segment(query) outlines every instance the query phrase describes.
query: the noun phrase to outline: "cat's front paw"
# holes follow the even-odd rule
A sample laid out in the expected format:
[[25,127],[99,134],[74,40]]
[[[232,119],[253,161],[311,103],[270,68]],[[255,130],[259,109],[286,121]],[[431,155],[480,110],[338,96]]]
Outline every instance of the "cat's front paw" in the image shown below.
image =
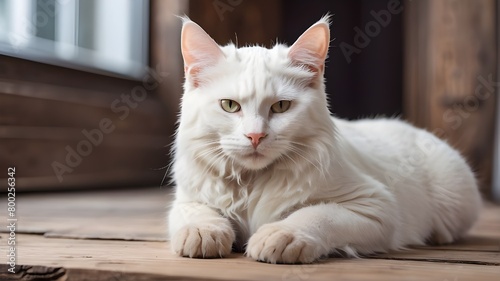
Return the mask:
[[181,256],[195,258],[215,258],[227,256],[231,253],[232,245],[235,239],[234,231],[229,227],[225,225],[219,225],[211,223],[201,223],[199,224],[191,224],[183,227],[172,237],[171,244],[173,251],[177,254]]
[[320,244],[301,230],[295,229],[282,223],[272,223],[261,226],[258,230],[249,240],[246,250],[246,255],[256,260],[272,263],[311,263],[318,259],[323,255],[329,254],[324,252]]

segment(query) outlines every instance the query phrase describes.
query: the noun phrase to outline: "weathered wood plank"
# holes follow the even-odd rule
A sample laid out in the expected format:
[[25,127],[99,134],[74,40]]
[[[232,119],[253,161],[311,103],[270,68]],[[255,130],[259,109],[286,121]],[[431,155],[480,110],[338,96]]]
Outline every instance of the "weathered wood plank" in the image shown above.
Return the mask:
[[[372,257],[378,259],[386,259],[403,260],[420,261],[443,262],[452,262],[472,264],[500,266],[500,249],[492,252],[488,251],[472,251],[450,250],[444,250],[437,247],[433,249],[410,249],[405,251],[382,254]],[[500,243],[500,240],[495,241]]]
[[[170,252],[169,244],[164,242],[136,242],[91,240],[57,239],[44,238],[38,235],[20,235],[18,237],[18,256],[21,264],[84,269],[117,271],[127,273],[136,273],[157,274],[167,276],[178,276],[194,278],[210,278],[222,280],[329,280],[333,278],[341,280],[491,280],[497,280],[500,273],[500,266],[471,264],[465,263],[400,260],[366,259],[345,259],[333,258],[311,265],[273,265],[256,262],[239,254],[234,254],[224,259],[193,259],[177,257]],[[1,236],[0,243],[6,243],[5,234]]]
[[62,281],[66,275],[67,270],[60,267],[30,266],[23,265],[21,266],[17,266],[13,269],[15,273],[7,272],[11,267],[5,264],[0,264],[0,280],[29,280],[52,281]]
[[[71,139],[41,139],[16,138],[0,140],[0,167],[4,168],[12,166],[17,167],[17,177],[56,177],[55,171],[59,171],[64,179],[66,175],[110,173],[117,171],[143,172],[159,169],[168,165],[169,161],[167,156],[169,152],[168,139],[160,137],[120,134],[112,134],[104,136],[103,142],[95,146],[83,135],[77,131],[68,133],[69,130],[55,129],[55,131],[63,130],[64,136]],[[48,135],[52,130],[42,130]],[[69,169],[63,168],[58,165],[63,165]],[[35,136],[37,130],[33,130]]]
[[205,278],[195,279],[191,277],[181,277],[160,275],[144,273],[128,273],[116,271],[97,270],[89,269],[68,269],[60,267],[32,266],[28,265],[18,266],[15,269],[15,274],[7,273],[9,267],[8,265],[0,264],[0,280],[4,281],[25,280],[50,281],[64,281],[68,280],[75,281],[107,281],[111,280],[116,281],[163,281],[176,280],[180,281],[185,280],[210,280]]
[[[166,215],[168,207],[172,200],[171,187],[139,188],[133,190],[119,191],[88,192],[70,193],[53,193],[49,196],[42,194],[18,194],[17,201],[19,206],[17,214],[20,222],[18,230],[19,233],[38,233],[50,237],[101,239],[142,240],[151,241],[165,241],[167,237]],[[4,206],[4,202],[0,202],[0,206]]]
[[97,190],[122,188],[137,187],[146,184],[150,186],[158,186],[162,185],[166,170],[165,169],[157,170],[124,169],[120,170],[113,169],[105,171],[88,173],[77,173],[65,174],[61,183],[54,175],[37,177],[29,176],[16,178],[17,188],[17,192],[48,191],[56,191]]
[[[168,209],[173,199],[173,187],[141,188],[123,191],[93,192],[37,194],[20,194],[17,199],[21,207],[18,211],[18,216],[23,223],[19,225],[19,231],[26,233],[41,233],[52,237],[139,240],[164,241],[167,236],[166,218]],[[417,254],[424,250],[446,250],[469,251],[500,252],[500,208],[493,205],[487,204],[478,222],[465,238],[452,245],[418,247]],[[0,202],[0,209],[5,208],[6,202]],[[122,178],[115,175],[110,175],[116,178]]]
[[[62,100],[54,100],[23,96],[2,94],[0,91],[0,126],[24,126],[27,132],[29,127],[49,127],[58,128],[62,127],[92,130],[90,129],[99,128],[101,121],[106,118],[112,121],[115,128],[114,132],[148,133],[162,135],[168,135],[168,131],[164,125],[165,119],[167,115],[164,107],[154,98],[147,99],[141,102],[133,102],[137,107],[133,108],[122,102],[119,95],[114,96],[115,98],[107,103],[99,103],[98,105],[81,103]],[[67,93],[64,95],[68,97],[73,94]],[[0,134],[0,138],[5,137]]]
[[[152,188],[142,188],[133,190],[123,191],[35,194],[19,194],[17,198],[18,208],[17,256],[21,265],[43,266],[40,270],[48,272],[45,276],[52,276],[54,272],[64,272],[64,276],[74,278],[68,280],[98,280],[93,276],[120,276],[120,280],[133,280],[139,276],[145,280],[159,280],[161,275],[166,280],[178,278],[233,280],[329,280],[333,277],[343,280],[496,280],[500,272],[500,223],[498,215],[500,207],[487,204],[478,223],[472,231],[476,236],[469,236],[457,244],[445,246],[430,246],[368,258],[354,259],[330,258],[313,265],[272,265],[256,262],[239,254],[233,254],[225,259],[204,260],[181,258],[172,254],[169,242],[165,242],[166,234],[166,211],[173,197],[170,189]],[[0,232],[0,245],[6,245],[6,234]],[[5,209],[6,201],[0,201],[0,209]],[[39,233],[34,235],[22,233]]]
[[[12,81],[17,84],[21,83],[26,85],[30,85],[30,83],[50,85],[80,90],[87,90],[99,93],[118,93],[127,91],[142,83],[142,81],[136,81],[118,78],[56,66],[7,56],[0,55],[0,77],[1,81]],[[93,95],[91,99],[95,98],[100,99],[105,99],[105,97],[98,97],[98,95]],[[20,84],[16,89],[24,88]]]

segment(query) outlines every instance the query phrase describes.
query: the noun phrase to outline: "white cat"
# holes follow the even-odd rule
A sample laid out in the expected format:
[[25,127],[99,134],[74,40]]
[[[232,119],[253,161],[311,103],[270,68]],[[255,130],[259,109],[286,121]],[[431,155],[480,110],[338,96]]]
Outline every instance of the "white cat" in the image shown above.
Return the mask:
[[231,44],[221,48],[195,22],[184,19],[181,42],[185,68],[185,80],[180,121],[175,144],[174,174],[176,197],[169,215],[169,230],[172,248],[178,255],[193,257],[224,257],[233,249],[246,249],[246,254],[253,259],[274,263],[309,263],[339,250],[351,255],[374,253],[403,248],[409,245],[421,245],[428,241],[450,243],[465,233],[477,218],[481,203],[474,174],[459,153],[433,135],[399,120],[388,119],[364,120],[350,122],[331,117],[328,107],[323,78],[324,66],[330,41],[328,17],[324,17],[310,28],[290,47],[278,44],[271,49],[256,46],[239,48]]

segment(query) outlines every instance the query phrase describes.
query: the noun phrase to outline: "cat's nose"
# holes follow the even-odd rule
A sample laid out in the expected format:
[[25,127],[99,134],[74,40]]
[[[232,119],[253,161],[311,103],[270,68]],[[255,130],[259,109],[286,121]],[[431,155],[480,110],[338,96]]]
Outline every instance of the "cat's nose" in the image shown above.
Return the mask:
[[259,144],[260,144],[261,140],[267,136],[267,134],[263,133],[249,133],[244,135],[251,141],[253,148],[256,149]]

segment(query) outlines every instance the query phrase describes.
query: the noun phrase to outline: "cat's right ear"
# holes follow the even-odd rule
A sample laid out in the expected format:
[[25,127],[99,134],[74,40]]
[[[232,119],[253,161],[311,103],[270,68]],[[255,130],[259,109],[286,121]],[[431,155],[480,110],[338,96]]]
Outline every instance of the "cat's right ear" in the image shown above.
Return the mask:
[[314,73],[322,73],[324,69],[324,66],[328,51],[330,40],[330,32],[329,28],[330,20],[330,16],[326,15],[302,34],[290,48],[288,56],[294,64],[304,66]]
[[198,75],[204,68],[215,65],[224,56],[219,46],[199,25],[190,20],[185,18],[183,24],[181,38],[181,47],[184,63],[184,67],[187,79],[191,79],[192,84],[197,88],[202,79]]

